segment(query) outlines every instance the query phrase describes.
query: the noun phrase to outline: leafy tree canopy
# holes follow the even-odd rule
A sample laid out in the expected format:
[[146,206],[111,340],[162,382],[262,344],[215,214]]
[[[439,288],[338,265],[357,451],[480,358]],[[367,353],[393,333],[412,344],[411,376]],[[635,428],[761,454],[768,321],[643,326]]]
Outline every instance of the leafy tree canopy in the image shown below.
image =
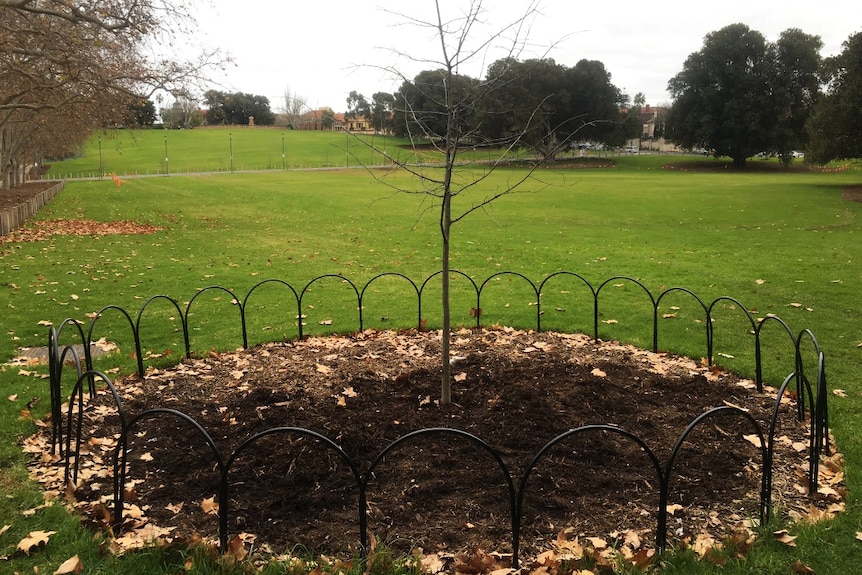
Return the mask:
[[[571,68],[558,64],[552,59],[533,59],[522,61],[510,57],[501,59],[491,64],[483,80],[457,75],[447,76],[440,70],[423,71],[411,81],[405,81],[393,99],[392,126],[397,135],[438,139],[447,131],[446,119],[455,121],[459,141],[472,145],[495,146],[526,145],[534,148],[550,160],[574,138],[597,140],[609,143],[620,143],[626,135],[619,108],[626,98],[611,82],[611,77],[601,62],[582,60]],[[447,101],[454,110],[453,116],[443,114]]]
[[824,67],[827,83],[827,93],[817,104],[806,128],[810,141],[805,158],[818,163],[825,163],[831,160],[862,157],[862,33],[857,33],[844,42],[842,53],[826,60]]
[[768,43],[763,35],[743,24],[733,24],[707,35],[701,50],[690,55],[684,63],[683,70],[670,80],[668,86],[674,101],[667,123],[667,137],[682,147],[705,147],[732,158],[736,167],[744,167],[746,158],[759,152],[772,150],[787,155],[791,149],[804,145],[803,126],[818,96],[817,83],[822,43],[819,37],[807,35],[796,29],[786,30],[776,44]]
[[211,125],[249,125],[249,117],[253,117],[255,125],[272,125],[275,121],[275,114],[271,111],[269,100],[264,96],[254,95],[240,92],[230,93],[214,90],[208,90],[204,95],[204,102],[208,109],[205,116],[206,122]]

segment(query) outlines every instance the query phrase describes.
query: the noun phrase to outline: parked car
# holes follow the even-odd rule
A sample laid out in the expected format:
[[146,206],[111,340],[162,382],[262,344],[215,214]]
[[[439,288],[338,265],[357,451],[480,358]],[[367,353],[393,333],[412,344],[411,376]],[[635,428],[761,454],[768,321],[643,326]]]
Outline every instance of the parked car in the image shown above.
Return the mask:
[[636,146],[628,146],[623,149],[627,153],[638,153],[640,149]]
[[799,151],[792,151],[791,153],[791,157],[795,159],[802,159],[806,156],[803,152]]

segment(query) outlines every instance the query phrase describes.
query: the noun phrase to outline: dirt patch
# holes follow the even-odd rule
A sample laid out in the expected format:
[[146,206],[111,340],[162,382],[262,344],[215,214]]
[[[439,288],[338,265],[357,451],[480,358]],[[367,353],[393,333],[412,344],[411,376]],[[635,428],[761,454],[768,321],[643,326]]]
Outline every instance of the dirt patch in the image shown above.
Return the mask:
[[0,211],[15,207],[28,201],[44,191],[57,184],[57,181],[39,181],[37,182],[30,182],[14,188],[6,188],[0,189]]
[[[512,474],[516,489],[533,457],[553,438],[571,429],[594,424],[614,424],[642,438],[663,463],[690,422],[713,406],[742,406],[766,429],[775,403],[774,389],[758,394],[753,383],[718,368],[613,343],[595,343],[585,336],[498,329],[460,332],[453,337],[453,405],[438,406],[440,333],[370,332],[350,337],[311,338],[185,361],[170,370],[150,369],[144,381],[130,376],[117,381],[128,419],[149,408],[167,408],[188,414],[210,433],[225,461],[249,436],[282,426],[307,428],[339,444],[363,474],[390,443],[418,429],[446,427],[472,433],[492,447]],[[495,458],[464,437],[442,432],[407,441],[378,461],[368,486],[367,526],[375,538],[402,552],[418,549],[450,552],[472,548],[511,553],[511,524],[505,484]],[[336,454],[314,437],[295,433],[272,433],[243,451],[231,467],[229,533],[252,533],[258,544],[278,552],[301,545],[321,553],[355,553],[359,543],[357,493],[351,474]],[[609,539],[634,532],[645,547],[654,545],[659,484],[646,455],[636,444],[604,429],[577,435],[549,450],[538,462],[527,484],[521,539],[522,558],[549,547],[561,531]],[[143,420],[131,438],[129,497],[136,511],[127,517],[130,527],[151,524],[172,529],[171,537],[216,536],[219,528],[211,507],[218,481],[213,456],[192,425],[171,416]],[[705,532],[721,538],[737,523],[757,516],[760,472],[759,452],[745,436],[754,432],[739,416],[717,418],[697,428],[682,446],[674,469],[669,504],[675,509],[668,526],[672,541],[692,540]],[[81,509],[98,523],[106,520],[101,502],[110,501],[111,483],[106,467],[120,424],[104,389],[84,415],[84,454],[77,498]],[[806,426],[797,422],[791,400],[780,407],[773,499],[785,509],[807,513],[812,501],[800,493],[805,458]]]
[[862,186],[851,186],[844,189],[842,193],[842,197],[845,201],[849,201],[862,202]]

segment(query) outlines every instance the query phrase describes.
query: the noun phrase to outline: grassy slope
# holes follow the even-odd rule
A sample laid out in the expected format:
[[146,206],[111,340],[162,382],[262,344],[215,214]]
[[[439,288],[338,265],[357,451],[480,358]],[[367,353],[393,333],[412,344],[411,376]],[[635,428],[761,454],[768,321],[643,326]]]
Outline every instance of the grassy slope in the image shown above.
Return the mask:
[[369,165],[382,162],[381,153],[371,153],[371,144],[390,155],[405,153],[396,146],[405,142],[394,138],[362,137],[370,146],[364,146],[344,134],[329,132],[302,132],[262,127],[234,127],[187,130],[106,130],[89,141],[79,157],[64,161],[51,163],[48,177],[86,177],[97,176],[101,166],[103,174],[140,175],[174,173],[261,170],[276,170],[296,168]]
[[[842,201],[841,187],[860,181],[860,172],[820,174],[668,171],[660,168],[663,157],[626,158],[615,169],[547,172],[522,192],[507,197],[457,226],[452,263],[480,280],[500,270],[516,270],[536,280],[561,269],[579,272],[595,284],[617,274],[637,277],[656,293],[664,286],[685,285],[707,300],[731,294],[760,314],[775,313],[788,320],[795,330],[811,327],[827,353],[830,387],[847,389],[848,398],[832,398],[832,419],[841,449],[847,455],[850,496],[860,491],[857,471],[862,463],[859,437],[862,382],[858,373],[862,327],[855,318],[861,281],[860,206]],[[62,237],[13,247],[0,268],[0,304],[4,310],[3,355],[10,358],[17,346],[43,344],[46,329],[37,322],[78,316],[115,303],[135,312],[147,297],[165,293],[185,302],[198,287],[219,283],[241,296],[260,279],[277,276],[300,285],[319,274],[339,272],[361,284],[380,272],[398,270],[420,281],[439,266],[439,240],[433,211],[412,196],[392,195],[362,171],[350,172],[296,172],[129,180],[119,189],[110,182],[72,183],[38,218],[134,219],[167,228],[152,236]],[[0,537],[0,554],[10,554],[21,537],[34,528],[58,530],[66,543],[54,541],[33,559],[17,558],[10,564],[20,569],[53,569],[67,556],[83,548],[96,562],[88,536],[58,509],[46,509],[29,518],[18,514],[39,502],[39,492],[22,480],[24,458],[12,440],[0,446],[3,480],[12,496],[0,502],[0,523],[13,526]],[[850,511],[826,526],[800,530],[799,548],[791,550],[767,544],[753,558],[759,572],[785,573],[790,560],[798,557],[821,573],[846,573],[862,559],[854,535],[862,520],[853,497]],[[7,369],[0,373],[0,397],[19,396],[0,407],[0,428],[8,438],[19,438],[33,431],[31,423],[17,416],[24,403],[37,395],[44,398],[35,410],[48,408],[45,381]],[[307,322],[314,329],[320,319],[333,319],[333,330],[351,330],[354,316],[335,309],[350,300],[336,282],[315,289]],[[211,318],[207,310],[228,305],[215,294],[205,297],[197,317],[205,328],[193,333],[193,346],[238,346],[235,324]],[[664,326],[662,345],[694,355],[703,354],[696,314],[682,298],[679,320]],[[535,321],[529,291],[504,279],[490,307],[505,323]],[[587,328],[566,284],[554,290],[565,312],[547,313],[549,328]],[[624,302],[607,313],[621,323],[602,327],[603,335],[649,343]],[[751,363],[744,338],[727,337],[719,350],[740,358],[731,367],[750,372]],[[257,339],[294,334],[288,320],[256,322]],[[135,563],[105,561],[98,569],[136,571]],[[683,554],[674,561],[669,572],[691,572]],[[177,341],[153,341],[154,352],[177,347]],[[500,171],[488,185],[503,185],[511,174]],[[767,374],[774,381],[787,371],[774,365]],[[731,566],[723,572],[748,572],[752,565]],[[469,321],[466,299],[456,312]],[[433,325],[436,308],[431,300],[427,315]],[[381,283],[381,300],[391,286]],[[416,321],[406,312],[403,322]]]

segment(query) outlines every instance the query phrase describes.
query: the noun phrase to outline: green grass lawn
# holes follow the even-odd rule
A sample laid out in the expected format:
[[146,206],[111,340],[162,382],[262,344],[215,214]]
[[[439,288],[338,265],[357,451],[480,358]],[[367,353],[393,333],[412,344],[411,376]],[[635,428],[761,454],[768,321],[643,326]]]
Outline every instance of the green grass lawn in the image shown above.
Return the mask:
[[125,176],[206,172],[222,172],[359,166],[389,163],[383,155],[407,159],[411,154],[401,146],[408,142],[398,138],[367,135],[356,137],[336,132],[310,131],[305,132],[265,127],[234,126],[188,130],[105,130],[88,141],[79,157],[51,163],[47,177],[96,177],[101,173]]
[[[759,315],[778,314],[796,331],[810,327],[826,354],[830,389],[846,390],[846,397],[830,396],[831,418],[839,448],[847,456],[848,510],[832,521],[815,526],[791,526],[798,546],[791,548],[766,540],[756,545],[746,562],[732,561],[723,568],[693,562],[685,551],[668,558],[667,573],[788,573],[797,558],[820,574],[853,572],[862,560],[862,544],[854,538],[862,528],[858,499],[862,461],[862,375],[862,323],[858,318],[862,288],[862,205],[842,200],[842,189],[862,181],[862,165],[836,172],[664,169],[667,156],[620,157],[614,169],[542,170],[532,182],[458,224],[453,237],[452,265],[480,281],[501,270],[517,271],[537,281],[560,269],[578,272],[595,285],[618,274],[636,278],[656,294],[672,286],[686,286],[708,302],[725,295],[734,296]],[[440,239],[435,210],[422,196],[394,194],[364,171],[280,171],[281,132],[260,130],[255,158],[269,154],[270,172],[126,179],[120,187],[109,181],[72,182],[36,219],[132,220],[164,228],[151,235],[53,236],[44,241],[1,245],[0,302],[4,311],[0,353],[13,358],[19,347],[45,344],[48,329],[40,322],[78,318],[114,303],[134,313],[153,295],[165,294],[185,303],[206,285],[223,285],[241,298],[260,280],[278,277],[300,288],[319,274],[340,274],[361,285],[381,272],[398,271],[420,282],[440,267]],[[42,502],[39,487],[28,481],[18,440],[36,430],[31,420],[19,416],[29,401],[38,416],[48,408],[47,381],[8,366],[0,374],[0,428],[7,439],[0,446],[0,482],[7,496],[0,501],[0,549],[0,571],[50,572],[76,552],[84,559],[87,573],[179,573],[183,554],[156,550],[120,560],[101,556],[89,533],[58,505],[22,515]],[[199,297],[191,346],[199,350],[236,348],[240,343],[229,297],[213,291]],[[355,330],[356,306],[341,281],[316,284],[303,309],[310,332]],[[529,290],[507,276],[490,290],[485,321],[533,326],[536,318]],[[601,335],[649,346],[650,327],[624,285],[611,295],[605,317],[619,322],[601,325]],[[661,347],[698,357],[704,354],[703,327],[691,302],[682,298],[667,303],[681,307],[677,317],[662,324]],[[550,284],[544,327],[563,330],[589,330],[590,323],[571,284]],[[290,165],[328,165],[327,148],[344,163],[344,135],[324,140],[323,135],[284,132]],[[251,341],[296,336],[292,309],[280,306],[275,292],[250,311]],[[376,287],[366,315],[376,327],[415,326],[415,311],[390,308],[403,286],[387,279]],[[717,318],[717,349],[730,367],[750,376],[754,363],[745,330],[719,331],[734,315]],[[179,141],[174,162],[174,132],[152,132],[150,164],[103,159],[106,173],[157,172],[167,135],[171,169],[181,170]],[[149,351],[180,350],[168,309],[155,307]],[[18,540],[38,529],[58,531],[45,548],[28,557],[14,552]],[[90,143],[83,158],[53,165],[52,173],[94,170],[98,170],[98,143]],[[222,140],[223,154],[185,164],[188,170],[225,169],[226,130],[191,130]],[[471,197],[457,198],[463,207],[518,176],[517,170],[499,170]],[[145,138],[122,132],[111,145],[125,154]],[[766,378],[777,384],[789,373],[786,364],[767,361]],[[454,316],[468,323],[471,301],[456,291]],[[440,322],[433,288],[424,312],[431,327]],[[252,130],[233,130],[237,172],[245,134]],[[105,333],[127,347],[121,331],[106,319]],[[399,186],[411,186],[405,175],[383,174]],[[192,572],[217,572],[217,568],[199,560]]]

